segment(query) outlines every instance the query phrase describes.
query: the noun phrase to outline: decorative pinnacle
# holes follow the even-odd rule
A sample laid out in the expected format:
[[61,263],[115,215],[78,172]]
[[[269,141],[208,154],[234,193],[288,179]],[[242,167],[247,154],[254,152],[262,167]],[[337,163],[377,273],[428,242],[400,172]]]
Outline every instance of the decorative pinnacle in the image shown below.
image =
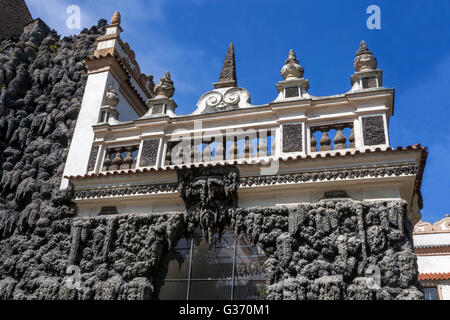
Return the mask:
[[172,80],[171,81],[171,76],[169,71],[168,71],[164,74],[163,78],[160,79],[158,83],[155,87],[155,94],[159,97],[165,97],[169,98],[173,97],[175,90],[174,84]]
[[293,49],[291,49],[289,53],[288,59],[285,61],[285,65],[283,67],[281,71],[281,74],[285,80],[287,80],[291,78],[301,79],[302,78],[304,74],[304,70],[302,66],[300,65],[298,59],[297,61],[296,55]]
[[111,19],[111,23],[109,24],[113,25],[118,24],[120,25],[121,21],[121,15],[119,11],[116,11],[113,15]]
[[368,47],[366,42],[364,40],[362,41],[361,41],[359,49],[356,54],[356,58],[354,60],[354,68],[356,72],[364,71],[369,70],[376,70],[377,68],[377,60],[375,56],[373,54]]
[[214,84],[214,88],[232,87],[236,87],[237,85],[236,69],[235,56],[234,47],[232,41],[228,48],[223,67],[220,75],[219,82]]
[[108,106],[114,108],[118,105],[119,101],[119,97],[117,93],[113,88],[112,86],[109,86],[108,90],[105,96],[105,100]]

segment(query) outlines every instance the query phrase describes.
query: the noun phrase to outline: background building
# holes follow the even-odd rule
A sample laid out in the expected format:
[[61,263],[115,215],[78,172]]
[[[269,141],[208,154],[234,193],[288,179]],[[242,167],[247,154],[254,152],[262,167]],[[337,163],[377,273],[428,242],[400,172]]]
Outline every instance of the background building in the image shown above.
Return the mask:
[[434,300],[450,300],[450,216],[447,214],[445,218],[433,224],[426,222],[419,222],[414,229],[414,242],[415,252],[418,258],[419,275],[419,279],[425,290],[425,299]]

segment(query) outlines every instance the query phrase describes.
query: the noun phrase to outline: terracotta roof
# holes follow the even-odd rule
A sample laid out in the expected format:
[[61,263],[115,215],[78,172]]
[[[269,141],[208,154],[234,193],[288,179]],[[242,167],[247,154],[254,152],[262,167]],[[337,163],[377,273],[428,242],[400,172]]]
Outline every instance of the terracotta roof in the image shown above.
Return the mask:
[[[118,175],[140,174],[143,173],[165,171],[173,171],[181,169],[187,169],[195,167],[213,167],[221,165],[235,165],[258,164],[269,164],[271,159],[272,158],[255,158],[253,159],[240,159],[229,161],[221,161],[206,163],[199,163],[163,166],[158,168],[154,167],[138,169],[120,170],[86,174],[82,176],[66,176],[63,178],[78,180],[93,177],[100,177]],[[319,153],[312,155],[304,155],[281,157],[279,157],[275,160],[288,161],[304,159],[329,158],[358,156],[356,155],[364,154],[386,152],[402,152],[416,150],[422,150],[422,157],[419,169],[419,173],[417,178],[416,187],[418,186],[420,192],[421,181],[426,160],[427,148],[420,145],[419,143],[413,146],[401,147],[394,149],[392,147],[388,147],[384,150],[377,148],[373,150],[367,149],[364,151],[357,150],[344,152],[326,153],[327,154]]]
[[419,281],[430,280],[449,280],[450,278],[450,272],[446,273],[427,273],[419,274],[418,279]]

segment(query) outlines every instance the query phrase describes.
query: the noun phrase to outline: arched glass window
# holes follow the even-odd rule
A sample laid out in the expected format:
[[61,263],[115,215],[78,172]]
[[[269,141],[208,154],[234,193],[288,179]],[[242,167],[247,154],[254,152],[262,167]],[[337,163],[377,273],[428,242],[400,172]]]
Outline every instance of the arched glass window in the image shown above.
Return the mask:
[[159,277],[156,281],[159,292],[159,300],[169,299],[176,300],[228,300],[232,299],[241,300],[264,299],[265,278],[263,264],[266,258],[262,250],[249,244],[244,237],[235,237],[233,231],[225,231],[221,240],[216,235],[213,240],[214,244],[210,247],[206,239],[203,239],[201,233],[196,232],[193,238],[188,240],[183,238],[178,243],[174,251],[165,255],[162,261]]

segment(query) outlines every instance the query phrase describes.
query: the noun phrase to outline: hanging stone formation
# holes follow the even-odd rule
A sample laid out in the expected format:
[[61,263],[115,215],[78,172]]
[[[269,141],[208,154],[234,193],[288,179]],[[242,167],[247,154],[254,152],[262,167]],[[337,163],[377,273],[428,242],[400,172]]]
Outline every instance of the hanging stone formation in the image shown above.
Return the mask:
[[[266,298],[271,300],[364,299],[424,299],[412,243],[412,225],[420,219],[421,202],[420,184],[427,153],[420,145],[394,151],[389,147],[386,114],[365,114],[360,126],[354,126],[354,118],[345,119],[352,130],[348,147],[341,131],[334,139],[336,149],[332,151],[331,138],[315,141],[311,129],[323,126],[316,118],[298,117],[302,103],[310,103],[314,109],[318,100],[308,94],[309,83],[292,49],[281,72],[284,80],[277,84],[278,97],[267,106],[251,106],[249,91],[237,87],[234,47],[230,44],[219,80],[213,90],[202,95],[194,112],[186,116],[175,115],[174,84],[168,71],[154,87],[153,77],[141,74],[133,51],[120,38],[121,14],[116,12],[108,26],[105,20],[75,36],[61,38],[39,18],[27,26],[19,38],[0,41],[0,158],[1,162],[0,199],[0,299],[133,300],[158,299],[159,289],[154,281],[168,254],[174,250],[181,238],[190,238],[198,227],[210,243],[227,228],[262,248],[267,260],[258,269],[264,269]],[[236,135],[214,149],[212,141],[201,152],[196,163],[174,164],[168,155],[176,145],[174,130],[181,129],[194,138],[193,120],[206,120],[210,130],[220,126],[243,127],[249,123],[270,133],[270,142],[262,135],[254,157],[252,141],[245,135],[243,148]],[[392,93],[381,87],[381,71],[366,44],[362,43],[357,55],[350,96],[356,91],[367,90],[367,95],[375,99]],[[375,185],[367,181],[381,183],[399,181],[414,195],[414,201],[386,195],[386,200],[367,200],[363,194]],[[127,100],[140,117],[135,122],[120,122],[116,109],[120,94]],[[92,90],[88,77],[106,72],[104,88]],[[279,161],[278,171],[260,175],[262,164],[270,163],[269,158]],[[116,81],[115,75],[124,68],[128,72],[126,81]],[[370,162],[384,153],[390,155],[377,167]],[[119,53],[114,46],[103,48],[112,39],[123,48]],[[352,163],[342,168],[343,156],[352,156]],[[73,270],[79,270],[79,284],[73,281]],[[359,193],[352,188],[355,184],[365,192]],[[343,130],[342,116],[336,125]],[[86,100],[87,92],[97,99]],[[379,272],[379,281],[373,278],[374,272]],[[322,150],[312,150],[320,142]],[[225,160],[217,154],[231,156]]]

